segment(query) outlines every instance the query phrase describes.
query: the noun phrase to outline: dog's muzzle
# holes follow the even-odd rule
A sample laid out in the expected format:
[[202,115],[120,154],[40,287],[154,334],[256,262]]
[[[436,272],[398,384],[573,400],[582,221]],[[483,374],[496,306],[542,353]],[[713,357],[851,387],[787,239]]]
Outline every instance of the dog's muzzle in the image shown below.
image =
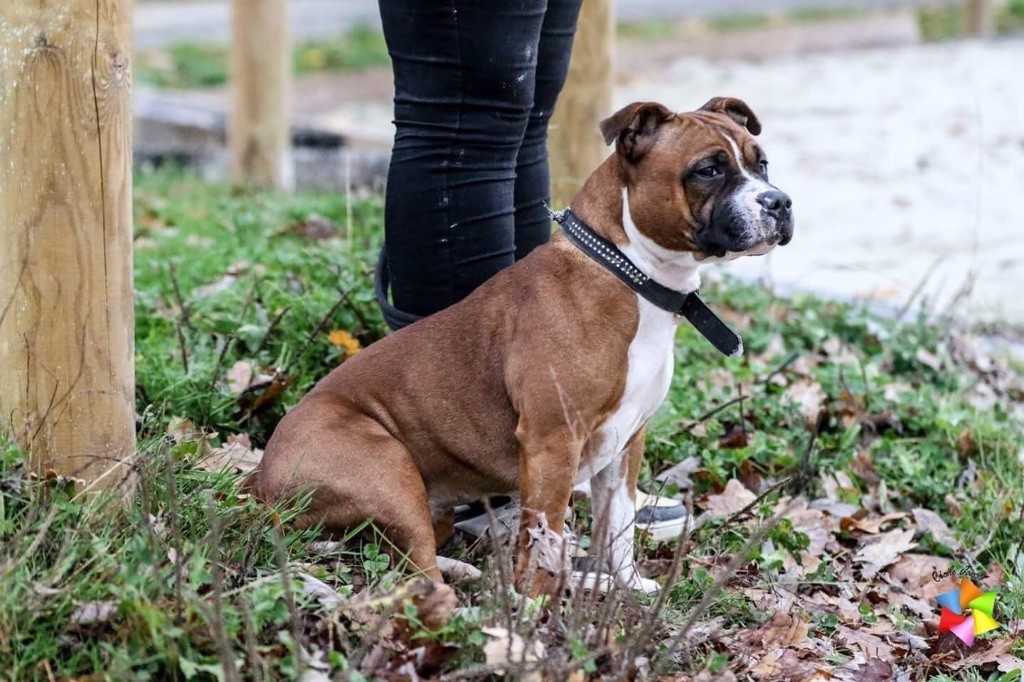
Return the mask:
[[776,188],[757,195],[757,201],[762,207],[762,212],[765,219],[771,220],[774,225],[774,231],[768,238],[769,243],[776,243],[784,246],[790,242],[793,234],[792,201],[787,194]]

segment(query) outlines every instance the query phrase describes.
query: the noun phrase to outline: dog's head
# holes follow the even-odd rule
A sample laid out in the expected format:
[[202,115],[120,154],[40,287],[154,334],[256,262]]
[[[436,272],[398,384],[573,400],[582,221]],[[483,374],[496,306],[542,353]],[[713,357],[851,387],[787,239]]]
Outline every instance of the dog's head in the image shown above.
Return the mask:
[[694,113],[674,113],[659,103],[641,102],[630,104],[600,124],[607,144],[614,142],[626,179],[630,214],[637,229],[663,249],[691,253],[699,260],[731,258],[743,255],[762,255],[778,244],[787,245],[793,234],[792,202],[787,195],[769,183],[767,157],[754,138],[762,130],[758,119],[746,103],[734,98],[714,98]]

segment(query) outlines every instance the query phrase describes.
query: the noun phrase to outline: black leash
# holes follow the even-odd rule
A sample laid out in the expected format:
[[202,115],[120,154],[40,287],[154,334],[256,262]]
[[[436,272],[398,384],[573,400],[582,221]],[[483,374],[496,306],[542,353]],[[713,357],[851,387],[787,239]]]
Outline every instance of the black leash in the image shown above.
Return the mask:
[[686,318],[694,328],[726,356],[737,356],[743,353],[742,340],[700,298],[697,291],[684,293],[668,288],[646,275],[612,242],[600,236],[568,208],[560,213],[552,213],[552,217],[562,228],[564,235],[578,248],[617,277],[638,294],[658,307]]

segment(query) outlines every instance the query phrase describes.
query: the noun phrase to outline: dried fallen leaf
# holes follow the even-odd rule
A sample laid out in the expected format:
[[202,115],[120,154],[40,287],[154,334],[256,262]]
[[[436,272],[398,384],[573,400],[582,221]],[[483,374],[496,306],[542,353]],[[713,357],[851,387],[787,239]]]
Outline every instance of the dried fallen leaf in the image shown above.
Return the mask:
[[913,392],[914,390],[914,386],[906,382],[900,381],[895,381],[885,387],[883,394],[884,398],[887,402],[897,402],[903,394]]
[[882,569],[894,563],[904,554],[917,546],[913,541],[914,530],[910,529],[905,530],[895,530],[884,533],[870,539],[860,548],[854,556],[854,561],[862,565],[861,572],[865,578],[871,579]]
[[809,425],[813,426],[817,424],[822,409],[827,396],[819,383],[808,379],[804,379],[790,385],[783,394],[789,398],[797,405],[802,415]]
[[305,595],[312,597],[324,608],[331,611],[343,603],[343,597],[333,588],[317,578],[305,572],[299,572],[296,574],[302,581],[301,592]]
[[190,419],[179,417],[172,417],[169,421],[167,431],[172,437],[175,443],[194,440],[202,436],[202,433],[198,430]]
[[313,241],[323,241],[337,237],[340,232],[339,227],[330,219],[315,213],[311,213],[305,219],[287,226],[275,232],[275,236],[285,234],[294,234]]
[[889,682],[895,679],[895,672],[892,664],[879,658],[872,657],[851,668],[854,677],[850,678],[862,682]]
[[200,458],[196,463],[197,467],[209,471],[219,472],[230,471],[237,473],[249,473],[259,466],[263,455],[263,450],[250,448],[248,436],[242,437],[228,437],[225,445],[213,449],[207,457]]
[[954,670],[959,670],[979,667],[996,663],[1000,672],[1007,672],[1015,670],[1024,670],[1024,661],[1011,654],[1011,650],[1017,641],[1016,637],[1007,637],[1002,639],[991,640],[988,647],[982,650],[972,650],[971,655],[950,664],[949,667]]
[[841,519],[840,526],[841,529],[848,532],[859,531],[869,534],[878,534],[884,527],[894,523],[905,518],[907,514],[900,512],[894,512],[877,517],[867,517],[859,519],[853,517],[849,517]]
[[907,553],[902,556],[899,561],[888,568],[887,572],[891,578],[906,585],[911,592],[915,594],[923,587],[936,581],[934,576],[948,571],[951,565],[951,560],[947,558],[915,553]]
[[687,490],[693,487],[693,483],[690,478],[690,474],[694,473],[700,469],[702,461],[700,457],[690,457],[671,467],[657,476],[656,480],[674,485],[683,490]]
[[887,600],[889,604],[905,608],[912,612],[921,619],[930,619],[934,617],[936,609],[934,604],[894,590],[890,592]]
[[81,626],[93,625],[108,622],[115,615],[117,608],[117,603],[110,601],[94,601],[85,603],[80,606],[72,613],[71,622],[76,625]]
[[479,569],[465,562],[451,558],[442,556],[437,556],[438,567],[444,577],[450,582],[456,584],[466,582],[472,582],[480,579],[483,575]]
[[937,355],[919,347],[915,356],[917,361],[933,370],[933,371],[938,372],[942,370],[942,359]]
[[253,383],[253,379],[256,374],[256,368],[251,363],[239,360],[225,374],[229,387],[234,394],[240,394],[246,390]]
[[807,536],[809,541],[807,549],[801,551],[795,559],[786,554],[784,560],[784,567],[788,576],[799,578],[816,570],[825,556],[825,551],[836,525],[834,519],[820,510],[809,508],[806,500],[798,499],[793,501],[783,500],[775,507],[775,512],[781,512],[793,523],[793,530]]
[[773,617],[757,634],[762,645],[766,648],[787,647],[800,644],[807,637],[809,630],[807,622],[786,614],[776,613]]
[[707,513],[713,517],[726,517],[741,511],[756,500],[756,496],[744,487],[741,482],[736,479],[731,479],[721,494],[707,496],[705,504]]
[[858,506],[832,499],[820,498],[809,503],[809,507],[813,509],[819,509],[830,515],[834,519],[843,519],[855,515],[860,509]]
[[[506,672],[505,668],[501,667],[511,663],[516,665],[528,667],[539,662],[545,655],[544,643],[537,639],[527,644],[520,635],[513,633],[502,627],[486,627],[481,630],[491,638],[483,647],[486,663],[497,667],[499,674]],[[541,682],[543,678],[539,670],[535,669],[527,671],[517,671],[514,678],[526,682]]]
[[851,465],[851,472],[866,482],[871,488],[875,488],[881,480],[876,471],[872,460],[870,451],[866,449],[862,449],[857,452]]
[[810,603],[829,606],[828,613],[838,613],[840,622],[844,624],[859,624],[862,620],[862,616],[859,609],[859,606],[846,597],[842,596],[834,596],[822,591],[817,591],[807,599]]
[[811,662],[801,660],[801,654],[792,649],[770,651],[764,655],[750,671],[755,678],[767,682],[788,682],[792,680],[803,682],[814,679],[828,679],[826,678],[813,678],[814,670]]
[[223,276],[218,280],[212,283],[198,287],[193,290],[193,295],[198,298],[206,298],[228,290],[232,287],[235,282],[239,279],[238,275],[229,273]]
[[257,413],[271,405],[284,394],[286,390],[294,381],[296,377],[284,375],[278,370],[272,375],[260,375],[243,393],[239,395],[236,401],[243,414],[247,413],[251,415]]
[[937,542],[951,549],[958,549],[960,544],[955,537],[945,522],[934,512],[930,510],[922,508],[916,508],[911,511],[920,531],[930,533],[933,539]]
[[835,638],[851,651],[863,653],[868,658],[874,657],[884,660],[892,660],[893,648],[879,637],[865,632],[840,625],[835,632]]
[[750,442],[750,438],[747,431],[738,427],[733,429],[719,439],[719,447],[722,449],[741,449],[749,446]]
[[360,349],[360,342],[348,332],[340,329],[329,332],[328,337],[330,343],[339,349],[342,360],[347,359],[355,355]]

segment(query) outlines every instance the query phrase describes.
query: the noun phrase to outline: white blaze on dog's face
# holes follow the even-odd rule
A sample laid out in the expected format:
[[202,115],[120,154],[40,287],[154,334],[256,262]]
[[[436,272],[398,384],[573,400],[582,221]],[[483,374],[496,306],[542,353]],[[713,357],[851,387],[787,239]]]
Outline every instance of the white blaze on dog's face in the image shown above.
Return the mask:
[[744,255],[762,255],[777,245],[789,243],[793,232],[792,203],[787,195],[768,182],[767,158],[753,137],[762,130],[759,122],[746,103],[734,98],[714,98],[695,112],[677,114],[656,103],[633,103],[601,124],[607,141],[614,141],[625,174],[629,210],[639,232],[666,251],[690,253],[696,261],[725,260]]

